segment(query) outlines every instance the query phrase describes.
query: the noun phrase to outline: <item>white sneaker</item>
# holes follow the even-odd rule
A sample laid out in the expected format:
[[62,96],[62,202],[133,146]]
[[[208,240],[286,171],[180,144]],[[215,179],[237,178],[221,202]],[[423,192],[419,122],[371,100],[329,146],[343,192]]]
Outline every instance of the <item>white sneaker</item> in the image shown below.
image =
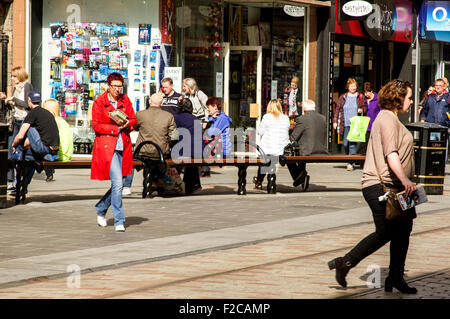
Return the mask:
[[123,224],[121,225],[119,225],[115,226],[115,231],[118,232],[125,232],[125,228]]
[[123,187],[122,195],[131,195],[131,188],[129,187]]
[[106,227],[107,226],[107,222],[105,218],[106,217],[101,216],[97,216],[97,222],[98,226],[102,227]]
[[347,164],[347,169],[346,167],[347,171],[353,171],[354,169],[354,168],[351,164]]

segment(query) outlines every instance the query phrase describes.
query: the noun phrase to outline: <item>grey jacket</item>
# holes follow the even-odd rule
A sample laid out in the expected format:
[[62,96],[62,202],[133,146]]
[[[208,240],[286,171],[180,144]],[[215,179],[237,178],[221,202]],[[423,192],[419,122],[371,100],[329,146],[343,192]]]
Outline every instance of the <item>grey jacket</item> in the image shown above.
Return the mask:
[[207,99],[208,101],[208,96],[203,92],[199,90],[193,95],[186,95],[187,98],[191,101],[193,106],[193,110],[192,114],[202,121],[203,122],[208,122],[208,113],[206,105]]
[[[136,113],[137,125],[133,128],[140,132],[136,141],[136,145],[139,145],[141,142],[150,140],[160,146],[164,154],[165,155],[169,155],[170,147],[170,142],[178,140],[178,133],[173,115],[170,113],[161,109],[160,107],[151,106],[147,109]],[[158,157],[158,154],[154,146],[150,145],[145,145],[141,150],[141,154],[152,157]]]
[[308,111],[307,113],[296,118],[296,125],[290,137],[291,141],[298,141],[299,147],[300,155],[305,156],[319,154],[328,154],[327,145],[327,125],[325,116],[314,111]]

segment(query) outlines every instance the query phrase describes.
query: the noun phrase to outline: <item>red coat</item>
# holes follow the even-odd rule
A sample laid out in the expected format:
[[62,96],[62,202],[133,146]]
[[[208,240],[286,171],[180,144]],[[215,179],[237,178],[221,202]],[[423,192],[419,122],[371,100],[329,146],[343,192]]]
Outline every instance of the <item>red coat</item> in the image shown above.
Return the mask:
[[[110,180],[109,172],[111,163],[118,137],[119,131],[119,126],[113,120],[109,118],[108,113],[115,110],[111,104],[108,97],[107,91],[94,101],[92,112],[92,123],[93,129],[96,135],[92,154],[91,175],[91,179],[98,180]],[[136,124],[136,116],[130,100],[125,93],[118,98],[117,109],[121,110],[128,115],[129,125],[126,129],[121,132],[124,148],[123,152],[122,175],[125,176],[131,175],[133,166],[132,149],[132,143],[130,137],[130,132]]]

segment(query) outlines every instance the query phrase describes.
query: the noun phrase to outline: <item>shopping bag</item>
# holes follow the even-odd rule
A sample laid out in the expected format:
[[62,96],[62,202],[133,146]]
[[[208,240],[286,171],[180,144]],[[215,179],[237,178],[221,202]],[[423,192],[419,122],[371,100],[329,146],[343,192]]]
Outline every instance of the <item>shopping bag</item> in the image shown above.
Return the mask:
[[368,126],[370,121],[370,117],[364,116],[360,115],[362,116],[355,116],[351,118],[350,119],[350,123],[351,123],[349,132],[347,136],[347,140],[349,141],[356,142],[365,142],[366,140],[366,134]]
[[174,195],[183,194],[184,192],[184,184],[176,168],[167,168],[163,178],[162,178],[164,185],[160,191],[161,195]]

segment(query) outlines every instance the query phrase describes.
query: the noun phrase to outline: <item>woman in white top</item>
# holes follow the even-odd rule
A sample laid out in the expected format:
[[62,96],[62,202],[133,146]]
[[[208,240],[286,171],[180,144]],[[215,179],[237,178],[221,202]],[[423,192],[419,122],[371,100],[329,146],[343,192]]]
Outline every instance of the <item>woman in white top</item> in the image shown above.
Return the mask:
[[262,189],[262,183],[266,174],[269,174],[268,179],[268,193],[276,193],[275,186],[274,187],[276,165],[278,162],[279,156],[283,154],[285,146],[289,143],[289,131],[290,121],[288,117],[282,113],[282,106],[278,100],[272,100],[268,103],[267,112],[263,117],[257,131],[261,138],[259,145],[265,154],[270,158],[271,162],[270,167],[264,166],[260,166],[258,169],[258,175],[254,177],[255,188]]

